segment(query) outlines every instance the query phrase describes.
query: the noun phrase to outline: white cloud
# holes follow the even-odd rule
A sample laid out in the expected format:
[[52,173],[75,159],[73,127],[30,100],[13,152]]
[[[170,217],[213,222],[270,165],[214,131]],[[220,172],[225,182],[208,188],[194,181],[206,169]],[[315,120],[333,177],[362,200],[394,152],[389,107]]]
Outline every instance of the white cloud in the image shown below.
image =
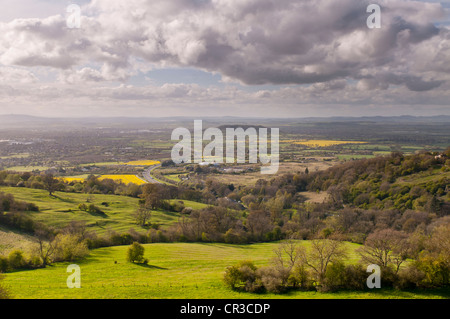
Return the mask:
[[[133,0],[124,2],[119,0],[94,0],[82,8],[81,29],[67,29],[63,13],[45,18],[19,19],[0,24],[0,63],[5,69],[5,79],[14,77],[13,72],[25,72],[20,78],[26,83],[12,91],[4,87],[0,94],[24,101],[32,97],[61,102],[71,98],[80,99],[80,104],[100,100],[121,105],[126,101],[135,105],[149,99],[158,105],[213,104],[217,101],[246,105],[262,104],[266,105],[355,105],[359,103],[385,103],[392,105],[422,102],[428,105],[448,105],[447,82],[450,78],[450,29],[432,23],[444,19],[445,12],[440,4],[398,0],[378,0],[382,8],[382,29],[368,29],[366,25],[368,0],[287,0],[283,1],[265,0]],[[116,82],[128,83],[131,78],[152,68],[169,66],[194,68],[221,74],[225,88],[179,84],[129,86],[116,86]],[[36,77],[25,69],[37,66],[60,70],[58,80],[41,89],[30,83],[36,82]],[[279,85],[277,90],[262,90],[250,93],[231,83],[241,83],[245,85]]]
[[35,75],[31,72],[27,70],[21,68],[9,67],[4,67],[0,66],[0,83],[7,84],[21,84],[19,83],[26,84],[33,83],[37,82],[37,79]]

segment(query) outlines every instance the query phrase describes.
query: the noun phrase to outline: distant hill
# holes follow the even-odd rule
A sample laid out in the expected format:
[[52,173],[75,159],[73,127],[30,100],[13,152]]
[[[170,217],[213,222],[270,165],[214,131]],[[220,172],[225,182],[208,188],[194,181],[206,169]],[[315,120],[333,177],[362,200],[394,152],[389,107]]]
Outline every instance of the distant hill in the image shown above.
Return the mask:
[[[15,114],[8,114],[6,115],[0,115],[0,128],[4,127],[8,128],[21,127],[25,124],[34,126],[49,125],[76,125],[91,126],[114,125],[124,125],[135,124],[175,122],[192,122],[200,117],[185,117],[181,116],[175,117],[109,117],[57,118],[43,117]],[[445,123],[450,122],[450,115],[430,116],[409,116],[405,115],[392,117],[386,116],[360,117],[318,117],[296,118],[257,118],[235,117],[204,117],[203,120],[208,123],[240,123],[254,127],[256,124],[273,123],[316,123],[351,122],[394,123]]]
[[391,117],[385,116],[361,117],[330,117],[328,118],[314,117],[299,119],[300,122],[380,122],[403,123],[431,123],[435,122],[440,123],[450,122],[450,116],[446,115],[432,116],[409,116],[406,115],[402,116],[395,116]]

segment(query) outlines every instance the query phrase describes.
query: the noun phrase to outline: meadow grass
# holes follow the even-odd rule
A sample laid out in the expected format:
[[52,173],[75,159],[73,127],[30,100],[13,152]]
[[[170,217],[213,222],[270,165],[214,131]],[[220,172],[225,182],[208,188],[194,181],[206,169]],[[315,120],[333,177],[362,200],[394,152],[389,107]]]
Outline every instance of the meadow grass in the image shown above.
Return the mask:
[[52,167],[46,166],[14,166],[6,168],[7,171],[12,171],[20,173],[26,172],[37,171],[44,171],[49,169]]
[[[274,255],[273,251],[279,243],[263,243],[244,245],[193,243],[157,243],[145,245],[145,256],[149,261],[148,265],[133,264],[126,261],[127,246],[120,246],[96,249],[92,251],[90,256],[84,260],[76,263],[81,267],[81,289],[68,289],[66,283],[68,274],[66,270],[69,263],[58,263],[43,269],[6,273],[5,283],[10,289],[14,298],[29,299],[67,298],[98,299],[130,298],[139,299],[239,299],[292,298],[297,299],[330,298],[350,299],[376,298],[448,298],[448,292],[409,292],[384,289],[363,292],[347,291],[335,293],[325,293],[294,291],[281,295],[269,293],[262,294],[242,293],[231,290],[224,286],[222,280],[225,268],[242,260],[251,260],[258,266],[266,265]],[[355,250],[359,245],[345,243],[350,253],[350,263],[357,258]],[[301,245],[309,245],[308,241],[302,241]]]
[[167,175],[162,175],[166,178],[176,182],[180,182],[181,181],[179,177],[180,174],[165,174]]
[[194,201],[186,200],[173,199],[168,201],[171,203],[178,202],[182,202],[185,207],[191,207],[191,208],[196,210],[198,209],[202,209],[208,207],[209,205],[203,203],[199,203]]
[[404,185],[422,185],[426,184],[430,182],[436,182],[442,179],[446,178],[450,178],[450,171],[443,171],[439,169],[435,169],[431,170],[425,171],[401,177],[396,180],[395,184]]
[[34,240],[32,236],[23,232],[15,230],[12,230],[0,225],[0,256],[3,255],[7,256],[10,251],[14,249],[19,249],[23,251],[29,251],[33,249],[38,244]]
[[374,158],[375,156],[376,155],[367,154],[340,154],[336,157],[340,160],[348,160],[357,159]]

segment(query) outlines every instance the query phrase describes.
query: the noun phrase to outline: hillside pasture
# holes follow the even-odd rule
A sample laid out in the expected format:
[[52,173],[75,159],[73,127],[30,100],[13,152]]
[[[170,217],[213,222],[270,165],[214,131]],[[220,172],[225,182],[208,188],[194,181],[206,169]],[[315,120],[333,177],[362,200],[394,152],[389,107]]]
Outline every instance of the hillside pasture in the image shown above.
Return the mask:
[[[139,205],[139,199],[130,197],[114,195],[90,194],[55,192],[53,196],[49,196],[47,191],[43,190],[35,189],[12,187],[0,187],[0,192],[12,194],[17,200],[34,203],[39,207],[40,212],[27,212],[35,220],[59,229],[67,225],[72,221],[85,221],[89,229],[100,235],[105,233],[109,230],[120,232],[124,232],[132,228],[138,231],[146,232],[148,230],[137,225],[133,216]],[[160,211],[152,211],[151,223],[160,224],[162,228],[170,225],[177,221],[177,213]],[[83,203],[87,205],[93,204],[100,208],[107,216],[91,214],[78,208],[78,205]]]
[[[423,294],[419,291],[411,292],[384,289],[362,292],[345,291],[336,293],[318,293],[314,291],[294,291],[280,295],[268,293],[263,294],[241,293],[228,289],[222,281],[225,268],[243,260],[251,260],[258,266],[265,266],[274,255],[273,251],[279,243],[262,243],[247,245],[187,243],[156,243],[145,245],[145,256],[149,261],[149,265],[140,265],[127,262],[126,257],[127,246],[120,246],[95,249],[87,259],[76,263],[81,267],[81,289],[68,289],[66,283],[68,274],[65,270],[70,263],[59,263],[46,268],[29,271],[22,271],[6,274],[5,284],[10,287],[13,297],[34,299],[39,298],[62,298],[105,299],[124,298],[147,299],[240,299],[291,298],[295,299],[336,298],[342,299],[375,298],[447,298],[446,294],[429,292]],[[358,256],[355,251],[359,246],[355,244],[346,243],[350,258],[348,262],[357,262]],[[298,244],[308,246],[311,242],[303,241]]]

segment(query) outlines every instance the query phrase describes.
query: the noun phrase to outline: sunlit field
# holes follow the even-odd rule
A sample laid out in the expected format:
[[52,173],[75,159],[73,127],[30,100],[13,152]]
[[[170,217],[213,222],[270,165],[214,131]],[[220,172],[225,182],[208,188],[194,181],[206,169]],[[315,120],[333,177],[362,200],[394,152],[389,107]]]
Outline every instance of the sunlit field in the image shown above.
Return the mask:
[[[250,299],[281,298],[306,299],[327,298],[350,299],[369,298],[446,298],[445,292],[398,291],[391,289],[383,289],[368,291],[343,291],[335,293],[319,293],[315,291],[294,291],[284,294],[263,293],[259,294],[233,291],[223,284],[223,275],[226,268],[243,260],[251,260],[259,267],[267,265],[274,256],[274,249],[278,247],[278,242],[246,245],[214,244],[204,243],[165,243],[145,244],[145,256],[149,261],[148,265],[134,264],[126,261],[126,252],[129,246],[119,246],[95,249],[87,259],[77,262],[81,269],[81,289],[68,289],[66,282],[68,274],[66,270],[69,263],[57,263],[47,268],[28,271],[20,271],[6,274],[5,283],[10,289],[14,298],[80,298],[109,299],[120,298],[169,299],[173,298],[208,299],[238,298]],[[356,262],[359,258],[355,251],[360,245],[346,243],[350,263]],[[310,242],[302,240],[299,244],[308,247]]]

